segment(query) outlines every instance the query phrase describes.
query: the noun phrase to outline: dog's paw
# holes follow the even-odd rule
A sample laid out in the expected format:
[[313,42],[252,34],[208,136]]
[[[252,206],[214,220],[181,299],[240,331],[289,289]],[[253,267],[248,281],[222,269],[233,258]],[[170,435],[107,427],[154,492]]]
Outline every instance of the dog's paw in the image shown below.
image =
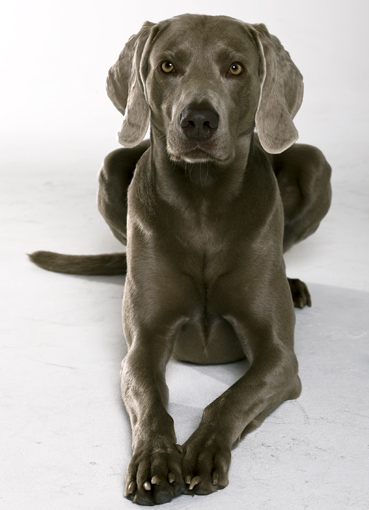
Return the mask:
[[231,452],[219,436],[205,433],[207,432],[198,429],[187,441],[183,446],[183,452],[184,456],[183,463],[183,476],[186,485],[186,489],[185,493],[191,495],[206,495],[224,488],[228,485],[228,474],[231,458]]
[[124,496],[137,504],[150,506],[169,502],[175,497],[183,493],[185,489],[185,485],[182,475],[182,448],[174,444],[160,443],[156,444],[147,444],[142,447],[137,447],[130,462],[127,473]]
[[307,306],[311,307],[312,303],[310,294],[307,285],[302,281],[298,279],[294,279],[288,278],[288,281],[290,288],[294,305],[294,307],[298,308],[302,308],[307,305]]

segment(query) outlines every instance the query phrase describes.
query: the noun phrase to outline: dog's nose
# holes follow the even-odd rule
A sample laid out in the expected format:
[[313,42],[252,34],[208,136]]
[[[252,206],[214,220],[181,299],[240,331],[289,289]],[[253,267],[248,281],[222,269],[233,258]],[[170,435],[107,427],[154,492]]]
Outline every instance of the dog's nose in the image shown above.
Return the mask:
[[217,112],[208,106],[203,104],[193,104],[184,108],[180,115],[180,125],[186,137],[190,139],[205,140],[209,139],[211,137],[218,127],[219,121],[219,116]]

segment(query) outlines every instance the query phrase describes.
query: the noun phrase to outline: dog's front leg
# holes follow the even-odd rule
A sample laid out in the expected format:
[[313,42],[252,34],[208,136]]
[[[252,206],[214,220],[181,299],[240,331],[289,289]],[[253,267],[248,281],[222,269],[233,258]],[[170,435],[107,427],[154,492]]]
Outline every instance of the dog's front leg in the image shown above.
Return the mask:
[[122,394],[124,402],[131,420],[132,432],[132,443],[133,455],[128,469],[124,496],[141,505],[148,505],[164,503],[184,492],[185,487],[182,475],[182,460],[181,447],[176,445],[176,441],[173,420],[166,410],[168,396],[168,392],[165,380],[165,368],[170,355],[170,350],[166,337],[169,332],[159,331],[143,331],[140,327],[136,331],[127,355],[123,361],[121,374]]
[[[245,434],[260,425],[267,415],[285,400],[295,398],[300,394],[301,386],[297,373],[297,362],[293,349],[293,332],[289,342],[281,341],[271,326],[267,329],[261,325],[253,333],[258,340],[254,348],[249,344],[246,352],[252,364],[247,373],[217,399],[205,408],[200,425],[183,446],[184,459],[183,464],[183,472],[188,494],[208,494],[224,487],[228,484],[228,474],[231,458],[231,450]],[[242,324],[235,322],[234,326],[241,335],[253,336],[249,327],[242,329]]]

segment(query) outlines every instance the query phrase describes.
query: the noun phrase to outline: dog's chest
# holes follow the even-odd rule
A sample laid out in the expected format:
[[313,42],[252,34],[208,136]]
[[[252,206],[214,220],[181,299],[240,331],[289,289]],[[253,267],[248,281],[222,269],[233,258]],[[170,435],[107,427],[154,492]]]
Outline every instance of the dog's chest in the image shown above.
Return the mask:
[[177,220],[172,230],[174,234],[175,240],[185,256],[184,258],[191,262],[199,270],[206,275],[213,266],[216,260],[226,258],[232,245],[235,233],[232,228],[232,224],[216,210],[211,210],[208,204],[203,204],[200,208],[185,211]]
[[224,292],[227,278],[226,274],[232,272],[234,245],[234,234],[231,227],[227,228],[219,217],[209,218],[204,207],[202,216],[189,215],[186,228],[177,235],[177,239],[183,251],[183,256],[177,260],[180,269],[186,273],[192,282],[193,287],[190,311],[185,322],[180,329],[176,342],[175,355],[178,359],[208,363],[228,362],[238,360],[244,356],[239,340],[233,328],[224,318],[221,303],[226,296]]

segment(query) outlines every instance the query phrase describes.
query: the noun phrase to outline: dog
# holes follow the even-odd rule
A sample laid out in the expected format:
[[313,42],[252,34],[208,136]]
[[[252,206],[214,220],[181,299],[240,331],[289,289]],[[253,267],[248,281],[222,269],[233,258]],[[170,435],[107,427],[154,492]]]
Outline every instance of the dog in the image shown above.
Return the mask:
[[[295,307],[312,306],[309,291],[303,282],[286,278],[283,252],[312,234],[328,211],[331,201],[330,166],[319,149],[296,143],[298,135],[293,119],[301,104],[303,95],[303,77],[278,39],[262,24],[249,24],[224,16],[181,15],[155,24],[148,22],[128,41],[107,78],[107,92],[115,107],[125,116],[118,137],[124,147],[107,155],[99,175],[98,207],[116,238],[127,246],[126,254],[72,256],[39,251],[30,256],[33,262],[48,270],[84,274],[126,274],[123,304],[123,323],[128,352],[122,363],[121,380],[122,396],[131,421],[133,454],[125,482],[125,497],[144,506],[164,503],[181,494],[209,494],[227,486],[232,449],[243,436],[260,425],[268,414],[285,400],[297,398],[302,390],[294,348]],[[198,364],[230,363],[247,357],[251,367],[237,382],[205,408],[199,426],[182,446],[177,445],[173,421],[167,411],[168,393],[164,371],[170,358]],[[150,122],[150,139],[143,141]]]

